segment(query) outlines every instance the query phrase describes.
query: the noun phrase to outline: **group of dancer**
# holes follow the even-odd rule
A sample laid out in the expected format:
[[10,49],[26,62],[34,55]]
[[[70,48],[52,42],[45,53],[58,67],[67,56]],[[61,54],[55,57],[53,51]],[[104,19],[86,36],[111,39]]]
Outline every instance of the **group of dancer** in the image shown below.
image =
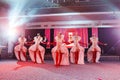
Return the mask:
[[[79,64],[85,64],[84,59],[84,54],[85,50],[83,46],[81,46],[79,42],[80,42],[81,38],[78,34],[79,33],[75,33],[72,37],[72,41],[73,40],[71,44],[69,44],[72,45],[69,52],[68,47],[69,45],[68,45],[65,43],[64,36],[63,34],[59,32],[55,38],[56,45],[53,47],[51,51],[54,63],[56,66],[65,65],[69,65],[70,63]],[[41,43],[43,39],[41,35],[38,32],[37,36],[34,37],[34,44],[30,46],[28,50],[30,58],[34,63],[44,63],[45,48],[39,44]],[[91,43],[91,45],[87,52],[87,58],[88,62],[92,62],[99,63],[99,61],[101,53],[101,49],[98,45],[99,42],[97,37],[95,36],[97,35],[93,35],[90,39]],[[16,46],[15,46],[14,50],[16,58],[20,61],[27,61],[26,52],[27,54],[27,48],[23,45],[27,43],[25,38],[24,35],[21,35],[18,40],[19,42],[20,43]],[[107,44],[102,44],[105,45]]]

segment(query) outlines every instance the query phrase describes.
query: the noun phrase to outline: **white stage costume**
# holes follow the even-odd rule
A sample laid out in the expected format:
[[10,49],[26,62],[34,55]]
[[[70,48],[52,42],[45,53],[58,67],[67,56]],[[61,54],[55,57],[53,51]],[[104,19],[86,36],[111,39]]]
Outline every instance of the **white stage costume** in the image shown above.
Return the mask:
[[101,53],[101,49],[98,45],[98,38],[96,37],[91,37],[90,40],[92,44],[90,48],[88,49],[87,56],[88,62],[94,62],[98,63],[100,58]]
[[[65,65],[69,65],[69,52],[66,46],[63,42],[64,38],[64,35],[59,34],[61,35],[55,37],[56,42],[56,46],[52,49],[52,55],[54,62],[54,63],[56,66]],[[60,36],[60,37],[59,38],[59,36]]]
[[17,40],[19,41],[19,45],[15,46],[14,50],[16,58],[21,61],[26,61],[27,60],[26,55],[27,49],[24,45],[25,41],[26,43],[26,38],[25,37],[21,37]]
[[29,52],[29,54],[32,61],[36,63],[44,63],[44,59],[45,49],[40,45],[40,41],[41,42],[43,38],[41,36],[37,36],[33,38],[35,39],[34,40],[35,44],[34,43],[31,47],[30,45]]
[[73,46],[70,51],[70,59],[71,63],[80,64],[84,64],[84,48],[81,46],[80,46],[79,42],[81,38],[80,36],[75,36],[77,35],[73,36],[74,45]]

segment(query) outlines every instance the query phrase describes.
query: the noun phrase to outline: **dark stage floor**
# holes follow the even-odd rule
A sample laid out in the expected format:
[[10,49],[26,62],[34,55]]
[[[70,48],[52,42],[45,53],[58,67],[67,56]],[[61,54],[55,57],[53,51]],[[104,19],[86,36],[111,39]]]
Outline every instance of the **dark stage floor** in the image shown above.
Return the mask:
[[30,61],[26,62],[17,62],[17,60],[1,60],[0,63],[0,80],[120,80],[120,62],[114,61],[110,62],[102,62],[98,64],[91,63],[87,63],[83,65],[80,65],[70,64],[70,66],[65,66],[55,67],[52,60],[47,60],[46,59],[45,64],[35,64]]

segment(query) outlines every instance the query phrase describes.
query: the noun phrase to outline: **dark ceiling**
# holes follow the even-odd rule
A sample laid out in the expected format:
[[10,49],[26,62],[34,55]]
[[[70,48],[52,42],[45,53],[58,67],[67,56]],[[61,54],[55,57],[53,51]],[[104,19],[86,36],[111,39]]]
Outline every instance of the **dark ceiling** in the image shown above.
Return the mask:
[[[29,11],[36,10],[39,12],[37,13],[44,13],[42,14],[48,13],[46,14],[53,13],[57,13],[72,12],[94,12],[109,11],[119,11],[120,9],[120,0],[19,0],[21,1],[17,0],[0,0],[0,11],[6,11],[8,10],[9,12],[13,5],[14,5],[18,3],[20,3],[25,4],[22,6],[24,6],[22,11],[21,14]],[[16,7],[15,5],[14,7]]]
[[[87,20],[85,19],[92,20],[113,20],[120,19],[118,16],[120,15],[120,14],[114,14],[115,11],[119,12],[120,10],[120,0],[1,0],[0,3],[0,20],[3,17],[7,18],[9,13],[10,13],[13,8],[15,8],[18,3],[22,3],[18,6],[20,6],[22,7],[21,12],[19,12],[19,15],[23,15],[28,16],[29,14],[30,13],[36,11],[34,14],[30,14],[33,15],[40,15],[49,14],[66,13],[72,13],[76,12],[83,13],[100,12],[114,12],[112,13],[101,14],[89,15],[76,15],[60,16],[38,16],[41,18],[38,18],[38,17],[31,20],[32,21],[37,21],[35,22],[44,21],[42,22],[51,21],[62,21],[79,20]],[[34,18],[32,17],[26,17],[29,18]],[[17,12],[17,11],[13,13],[13,14]],[[19,10],[19,8],[17,9]]]

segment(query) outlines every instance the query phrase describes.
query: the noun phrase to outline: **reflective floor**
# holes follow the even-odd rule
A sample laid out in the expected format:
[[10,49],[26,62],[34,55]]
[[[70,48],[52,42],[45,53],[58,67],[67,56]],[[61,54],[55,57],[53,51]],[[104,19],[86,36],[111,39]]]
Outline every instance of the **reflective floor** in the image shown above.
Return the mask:
[[45,64],[34,64],[34,63],[30,61],[24,62],[19,62],[16,60],[0,60],[0,80],[120,80],[120,62],[114,61],[110,62],[110,61],[98,63],[97,64],[93,63],[87,63],[83,65],[79,65],[71,64],[68,66],[63,66],[57,67],[53,65],[53,61],[51,60],[47,60],[46,59]]

